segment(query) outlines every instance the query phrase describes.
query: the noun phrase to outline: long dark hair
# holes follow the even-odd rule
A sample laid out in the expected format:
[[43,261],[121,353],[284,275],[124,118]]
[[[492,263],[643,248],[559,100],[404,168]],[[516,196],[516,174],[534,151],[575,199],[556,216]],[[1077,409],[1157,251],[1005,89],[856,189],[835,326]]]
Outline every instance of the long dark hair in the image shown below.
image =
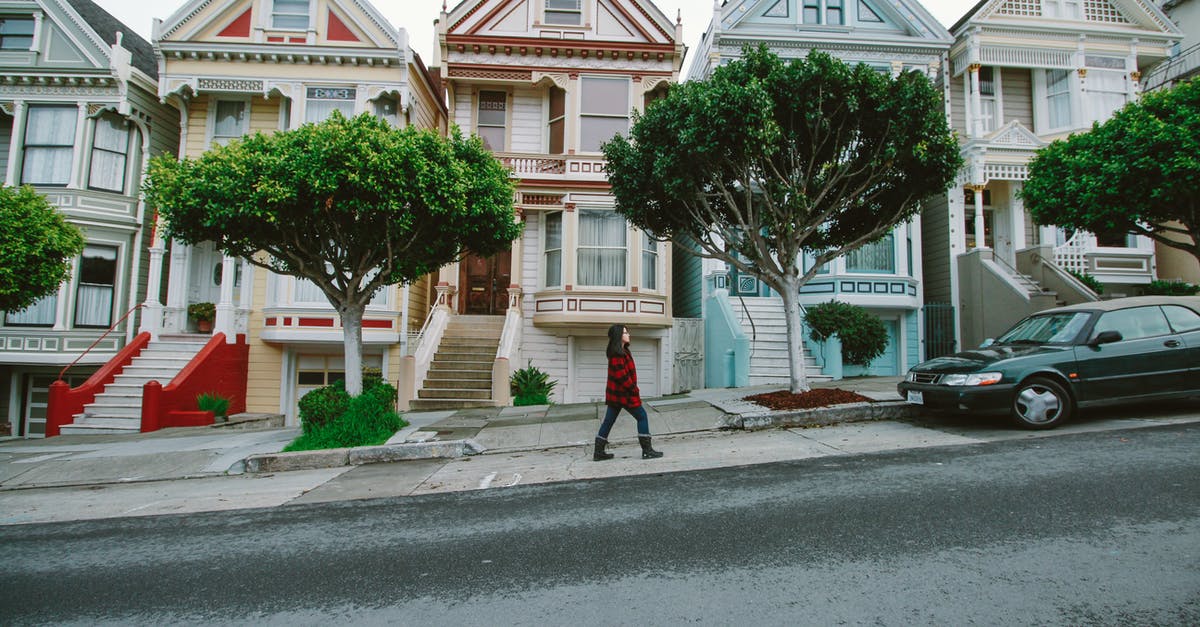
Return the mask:
[[608,331],[608,336],[609,340],[606,350],[606,354],[608,358],[619,357],[624,357],[627,352],[626,346],[623,340],[623,335],[626,327],[621,324],[613,324]]

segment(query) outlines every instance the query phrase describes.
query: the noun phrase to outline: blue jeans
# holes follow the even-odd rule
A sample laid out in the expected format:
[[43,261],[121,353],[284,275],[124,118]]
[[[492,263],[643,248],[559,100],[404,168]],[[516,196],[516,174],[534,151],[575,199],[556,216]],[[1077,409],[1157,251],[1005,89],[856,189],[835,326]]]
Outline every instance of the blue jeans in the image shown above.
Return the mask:
[[[606,414],[598,433],[598,437],[607,440],[609,434],[622,408],[611,406],[607,406]],[[639,435],[649,436],[650,432],[648,424],[648,417],[644,407],[638,407],[633,409],[625,408],[637,421],[637,431]]]

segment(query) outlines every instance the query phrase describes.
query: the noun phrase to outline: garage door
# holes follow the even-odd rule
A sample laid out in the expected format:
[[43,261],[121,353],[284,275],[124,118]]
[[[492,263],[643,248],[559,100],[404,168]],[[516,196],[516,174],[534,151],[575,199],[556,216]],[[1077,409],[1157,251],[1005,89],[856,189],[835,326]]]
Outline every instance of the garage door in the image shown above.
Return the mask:
[[[574,394],[574,402],[603,401],[607,379],[606,338],[584,337],[576,337],[574,344],[575,387]],[[660,396],[658,381],[660,368],[658,361],[659,353],[659,340],[640,340],[635,339],[630,346],[638,373],[639,387],[643,398]]]

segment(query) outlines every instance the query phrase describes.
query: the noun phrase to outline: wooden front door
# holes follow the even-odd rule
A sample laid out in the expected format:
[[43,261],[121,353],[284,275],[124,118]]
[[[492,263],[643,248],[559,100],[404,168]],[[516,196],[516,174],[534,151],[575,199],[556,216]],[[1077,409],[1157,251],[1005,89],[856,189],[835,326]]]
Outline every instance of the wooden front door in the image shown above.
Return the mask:
[[506,312],[508,303],[507,291],[511,281],[511,251],[505,251],[488,258],[471,255],[461,262],[460,285],[461,285],[460,314],[502,315]]

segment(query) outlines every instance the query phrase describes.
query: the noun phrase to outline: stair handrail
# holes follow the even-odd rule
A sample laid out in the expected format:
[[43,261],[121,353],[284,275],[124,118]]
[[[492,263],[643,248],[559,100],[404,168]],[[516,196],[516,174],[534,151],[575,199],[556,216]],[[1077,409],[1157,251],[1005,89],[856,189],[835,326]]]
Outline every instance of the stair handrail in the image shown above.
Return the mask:
[[1051,293],[1045,287],[1033,280],[1029,279],[1013,266],[998,255],[993,254],[991,260],[1004,268],[1021,284],[1025,286],[1027,290],[1034,289],[1040,294]]
[[1075,290],[1088,301],[1096,301],[1100,300],[1100,296],[1089,286],[1081,281],[1074,275],[1057,264],[1054,259],[1046,257],[1035,251],[1032,255],[1033,261],[1041,265],[1046,271],[1050,272],[1057,278],[1062,281]]
[[426,333],[432,319],[434,312],[438,305],[436,302],[431,305],[422,325],[415,335],[409,338],[409,354],[415,354],[416,350],[425,334]]
[[115,322],[73,361],[62,369],[58,375],[57,380],[62,381],[66,372],[75,365],[104,339],[110,333],[120,324],[126,320],[133,312],[140,308],[144,307],[144,303],[138,303],[131,308],[119,319]]

